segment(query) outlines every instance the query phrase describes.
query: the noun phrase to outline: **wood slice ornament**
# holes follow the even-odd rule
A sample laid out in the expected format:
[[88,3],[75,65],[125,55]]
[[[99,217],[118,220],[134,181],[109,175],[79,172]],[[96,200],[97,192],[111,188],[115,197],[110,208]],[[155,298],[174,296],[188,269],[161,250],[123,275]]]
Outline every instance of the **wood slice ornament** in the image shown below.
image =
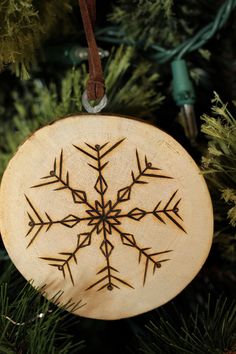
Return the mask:
[[70,300],[81,303],[74,313],[85,317],[101,319],[118,319],[132,316],[148,311],[169,301],[190,283],[202,266],[210,250],[213,232],[213,216],[211,202],[205,182],[192,158],[174,139],[154,126],[131,118],[103,115],[79,115],[65,118],[37,131],[20,147],[6,169],[2,181],[0,193],[0,226],[4,244],[14,264],[27,280],[32,280],[36,287],[44,286],[45,295],[51,299],[56,293],[61,292],[60,300],[62,304]]

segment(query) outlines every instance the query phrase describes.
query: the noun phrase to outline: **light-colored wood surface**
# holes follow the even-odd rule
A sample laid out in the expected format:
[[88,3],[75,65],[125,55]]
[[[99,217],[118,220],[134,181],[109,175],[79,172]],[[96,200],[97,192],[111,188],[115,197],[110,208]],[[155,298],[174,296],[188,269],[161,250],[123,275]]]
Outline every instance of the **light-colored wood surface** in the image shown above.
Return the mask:
[[26,279],[34,281],[34,286],[46,285],[45,289],[48,299],[61,290],[60,302],[65,303],[70,299],[75,303],[80,301],[80,306],[74,313],[85,317],[105,319],[115,319],[137,315],[166,303],[187,286],[199,271],[208,255],[212,241],[213,229],[213,218],[211,200],[204,180],[194,162],[184,149],[171,137],[157,128],[143,122],[128,118],[114,116],[82,115],[63,119],[41,129],[31,136],[18,150],[5,171],[0,190],[0,224],[2,236],[5,246],[13,262]]

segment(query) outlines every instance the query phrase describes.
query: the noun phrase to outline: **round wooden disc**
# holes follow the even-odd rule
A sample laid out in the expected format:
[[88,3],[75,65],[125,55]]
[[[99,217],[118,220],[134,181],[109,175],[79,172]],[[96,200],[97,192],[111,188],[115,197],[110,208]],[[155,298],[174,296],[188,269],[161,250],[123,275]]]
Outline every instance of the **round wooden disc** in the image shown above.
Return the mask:
[[213,228],[213,217],[211,201],[205,182],[192,158],[173,138],[152,125],[130,118],[100,115],[82,115],[65,118],[41,129],[31,136],[18,150],[6,169],[2,182],[0,194],[0,216],[3,241],[12,260],[21,273],[37,287],[43,286],[47,297],[51,298],[59,292],[61,305],[70,300],[78,305],[74,312],[82,316],[101,319],[118,319],[139,314],[164,304],[178,294],[197,274],[207,257],[212,242]]

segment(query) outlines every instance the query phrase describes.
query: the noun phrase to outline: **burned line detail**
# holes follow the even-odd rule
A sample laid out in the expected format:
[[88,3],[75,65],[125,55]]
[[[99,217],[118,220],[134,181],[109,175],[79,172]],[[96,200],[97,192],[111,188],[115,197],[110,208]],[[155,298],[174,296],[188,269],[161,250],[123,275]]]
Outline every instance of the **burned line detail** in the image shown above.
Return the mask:
[[[64,153],[62,149],[60,155],[55,158],[53,165],[46,176],[42,177],[40,182],[30,188],[53,188],[54,192],[66,193],[73,204],[78,204],[78,212],[66,215],[62,218],[55,218],[47,212],[40,212],[35,203],[26,195],[28,222],[28,230],[26,236],[29,240],[27,247],[32,247],[35,241],[40,242],[40,235],[50,231],[55,225],[72,229],[84,222],[87,226],[86,232],[75,234],[74,248],[70,250],[62,250],[59,254],[50,256],[43,254],[40,258],[61,273],[64,278],[69,279],[75,286],[72,264],[79,265],[79,254],[92,245],[95,235],[99,236],[101,240],[99,249],[104,259],[101,269],[95,271],[95,281],[90,284],[86,290],[95,289],[99,291],[104,289],[109,291],[123,287],[134,288],[131,281],[125,280],[117,267],[113,262],[113,255],[116,249],[111,238],[118,237],[122,247],[129,247],[130,251],[137,253],[137,261],[143,269],[141,282],[145,285],[147,277],[159,270],[164,263],[171,260],[171,249],[155,250],[149,245],[143,245],[141,240],[122,226],[122,220],[127,219],[141,223],[143,219],[152,215],[154,221],[161,223],[168,227],[172,225],[178,229],[182,235],[188,234],[184,227],[184,221],[180,213],[181,202],[180,191],[174,190],[165,201],[159,198],[149,210],[145,210],[140,206],[134,206],[129,212],[123,212],[122,205],[127,202],[132,200],[132,193],[134,188],[144,188],[147,183],[158,183],[157,179],[165,179],[168,184],[174,178],[163,172],[160,168],[153,165],[145,155],[142,160],[139,150],[134,151],[135,170],[131,170],[127,184],[116,192],[114,200],[107,199],[108,182],[105,177],[105,172],[109,163],[109,154],[113,153],[122,148],[125,139],[121,139],[113,144],[107,142],[102,145],[85,143],[83,147],[73,145],[77,152],[86,156],[90,168],[95,170],[96,176],[94,183],[94,187],[97,197],[95,201],[91,201],[86,191],[72,185],[69,171],[65,171],[64,160]],[[85,207],[85,212],[81,213],[79,207],[82,203]]]

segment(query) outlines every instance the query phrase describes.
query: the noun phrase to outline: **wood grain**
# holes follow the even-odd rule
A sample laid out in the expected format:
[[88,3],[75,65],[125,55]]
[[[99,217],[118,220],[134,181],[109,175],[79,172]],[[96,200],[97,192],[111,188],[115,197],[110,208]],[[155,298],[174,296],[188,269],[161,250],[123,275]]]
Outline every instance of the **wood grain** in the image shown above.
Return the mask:
[[157,128],[148,124],[134,119],[115,116],[95,115],[82,115],[65,118],[36,132],[20,147],[8,166],[3,177],[0,192],[0,224],[3,241],[10,256],[16,266],[26,279],[33,280],[35,286],[42,286],[46,284],[46,296],[51,299],[58,291],[63,292],[59,300],[65,304],[69,299],[81,305],[73,312],[84,317],[104,319],[117,319],[136,315],[160,306],[171,299],[187,286],[201,268],[210,250],[213,232],[213,216],[211,202],[205,182],[194,162],[185,150],[172,138]]

